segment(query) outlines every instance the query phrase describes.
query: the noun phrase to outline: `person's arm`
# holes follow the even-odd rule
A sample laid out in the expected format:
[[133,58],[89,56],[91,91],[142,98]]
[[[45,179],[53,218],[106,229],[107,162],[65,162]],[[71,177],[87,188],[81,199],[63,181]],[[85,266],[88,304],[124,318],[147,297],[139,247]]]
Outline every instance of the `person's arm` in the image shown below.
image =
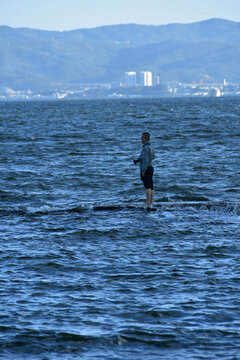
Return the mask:
[[147,168],[148,160],[149,152],[147,147],[145,147],[144,149],[143,147],[141,162],[141,168],[140,166],[141,175],[144,176],[145,174],[145,172]]

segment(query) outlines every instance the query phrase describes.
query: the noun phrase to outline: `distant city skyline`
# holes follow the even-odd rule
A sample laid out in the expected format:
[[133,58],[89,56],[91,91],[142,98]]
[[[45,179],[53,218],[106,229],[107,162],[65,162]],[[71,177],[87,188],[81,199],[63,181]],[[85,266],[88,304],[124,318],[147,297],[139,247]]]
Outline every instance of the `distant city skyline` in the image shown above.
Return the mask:
[[240,22],[240,0],[131,0],[90,0],[86,1],[76,0],[5,0],[0,0],[0,25],[5,25],[13,27],[27,27],[45,30],[57,30],[62,31],[83,28],[90,28],[107,25],[132,23],[154,25],[161,25],[173,23],[187,23],[196,22],[212,18],[220,18]]

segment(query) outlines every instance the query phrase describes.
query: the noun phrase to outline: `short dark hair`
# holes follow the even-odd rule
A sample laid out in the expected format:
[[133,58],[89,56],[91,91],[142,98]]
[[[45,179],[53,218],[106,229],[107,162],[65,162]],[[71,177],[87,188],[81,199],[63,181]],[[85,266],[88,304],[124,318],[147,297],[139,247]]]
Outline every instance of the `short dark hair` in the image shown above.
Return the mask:
[[150,140],[150,133],[146,132],[145,131],[142,135],[146,140]]

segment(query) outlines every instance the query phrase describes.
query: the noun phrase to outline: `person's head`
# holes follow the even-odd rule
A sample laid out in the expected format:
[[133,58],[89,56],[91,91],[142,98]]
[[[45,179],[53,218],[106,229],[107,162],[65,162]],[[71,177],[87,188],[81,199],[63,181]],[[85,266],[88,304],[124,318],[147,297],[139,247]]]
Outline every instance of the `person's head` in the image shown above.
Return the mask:
[[149,141],[150,139],[150,134],[148,132],[144,132],[141,137],[141,140],[143,144]]

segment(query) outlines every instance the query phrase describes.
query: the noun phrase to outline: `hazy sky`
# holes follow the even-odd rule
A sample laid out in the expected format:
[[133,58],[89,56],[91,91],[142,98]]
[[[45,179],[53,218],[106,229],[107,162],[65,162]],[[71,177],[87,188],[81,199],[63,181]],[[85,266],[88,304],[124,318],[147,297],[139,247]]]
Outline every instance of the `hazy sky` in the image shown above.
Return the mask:
[[6,25],[14,27],[27,27],[50,30],[69,30],[81,28],[89,28],[103,25],[132,23],[160,25],[176,22],[183,23],[188,23],[211,18],[223,18],[240,22],[240,0],[0,0],[0,25]]

